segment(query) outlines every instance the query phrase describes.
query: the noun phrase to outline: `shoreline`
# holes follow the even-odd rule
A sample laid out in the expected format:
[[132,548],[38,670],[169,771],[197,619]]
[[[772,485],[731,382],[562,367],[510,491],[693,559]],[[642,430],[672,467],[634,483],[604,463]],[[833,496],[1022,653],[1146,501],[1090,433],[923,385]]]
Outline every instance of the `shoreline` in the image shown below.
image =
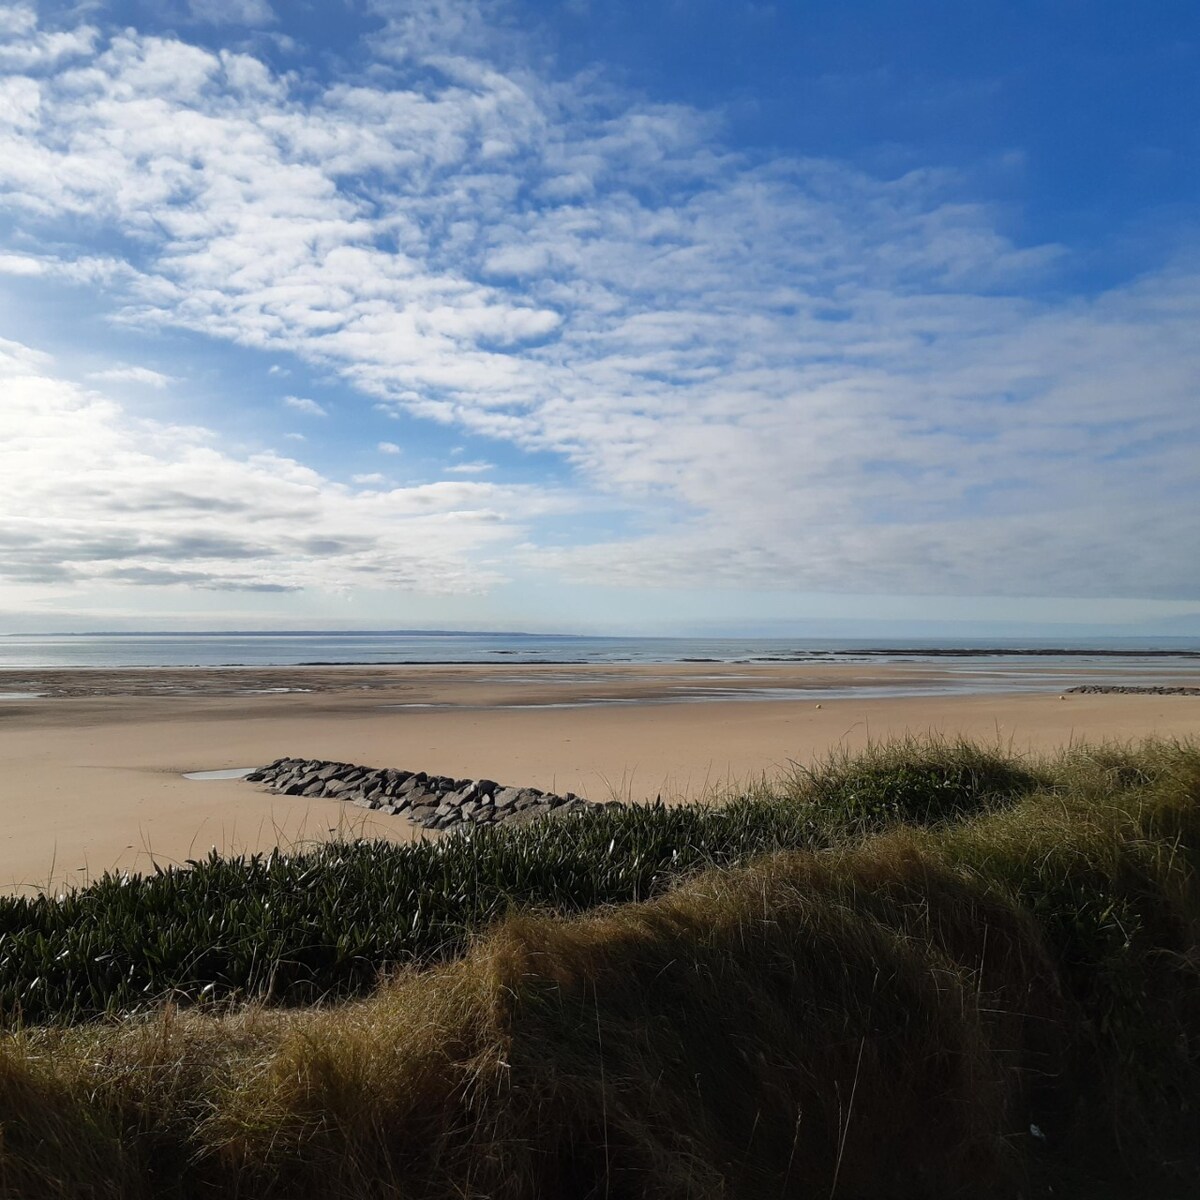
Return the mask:
[[790,652],[721,656],[681,655],[677,657],[575,658],[514,657],[522,652],[505,649],[490,651],[491,657],[452,658],[300,659],[290,662],[262,663],[233,661],[218,663],[180,662],[148,663],[124,663],[0,664],[0,675],[10,672],[67,671],[216,670],[325,668],[330,667],[443,667],[536,666],[657,666],[690,664],[745,665],[785,663],[817,663],[842,660],[883,659],[906,662],[940,659],[1025,658],[1200,660],[1200,648],[1029,647],[989,646],[969,647],[883,646],[875,647],[816,649],[798,648]]
[[[5,661],[0,654],[0,681],[49,673],[102,675],[134,672],[320,670],[326,669],[513,668],[643,668],[708,665],[713,667],[882,665],[913,665],[926,667],[960,663],[980,670],[991,664],[1001,670],[1031,661],[1054,662],[1064,670],[1080,669],[1090,662],[1101,662],[1116,670],[1140,668],[1152,672],[1174,668],[1188,672],[1200,664],[1200,650],[1195,639],[1183,639],[1187,644],[1174,649],[1158,644],[1146,647],[1083,645],[1037,646],[1010,645],[811,647],[792,644],[775,648],[746,646],[738,652],[700,653],[696,639],[673,639],[692,653],[630,653],[628,647],[639,639],[609,639],[626,650],[618,656],[577,653],[568,657],[550,658],[529,651],[508,648],[494,649],[460,658],[437,657],[315,658],[210,661],[110,662]],[[641,639],[651,644],[665,639]],[[577,642],[589,639],[570,638],[561,640]]]
[[[743,661],[689,659],[666,662],[586,662],[581,660],[477,662],[328,663],[291,665],[82,667],[0,668],[0,694],[10,697],[0,707],[0,717],[21,700],[141,695],[182,696],[300,693],[325,694],[402,689],[436,692],[488,689],[486,705],[524,702],[529,689],[548,694],[581,687],[615,688],[623,697],[643,701],[675,698],[685,688],[697,699],[705,699],[705,684],[753,697],[756,687],[797,692],[799,698],[822,689],[844,690],[847,695],[870,688],[896,688],[895,696],[946,694],[1019,694],[1038,690],[1065,691],[1078,684],[1182,686],[1200,682],[1200,662],[1184,661],[1175,667],[1156,661],[1141,673],[1136,665],[1075,663],[1064,667],[977,663],[971,653],[962,667],[948,660],[864,661],[831,653],[829,657]],[[1019,659],[1041,659],[1041,651],[1021,651]],[[1114,659],[1128,657],[1122,652],[1111,652]]]
[[[601,799],[696,801],[813,763],[832,752],[904,735],[960,735],[1033,753],[1077,742],[1200,735],[1200,703],[1194,695],[1078,694],[1059,700],[1060,690],[947,695],[933,690],[961,677],[937,664],[591,664],[584,668],[506,663],[461,667],[248,668],[265,685],[258,695],[246,690],[247,671],[211,669],[53,672],[66,694],[0,703],[0,891],[27,891],[90,879],[107,869],[138,871],[219,851],[248,852],[343,834],[408,841],[421,835],[402,820],[311,798],[269,795],[239,780],[186,781],[183,772],[258,767],[288,754],[475,779]],[[1195,684],[1195,671],[1153,672],[1154,683]],[[926,690],[900,697],[871,695],[869,688],[892,686]],[[819,698],[816,688],[845,688],[838,698]],[[676,702],[698,692],[704,702]]]

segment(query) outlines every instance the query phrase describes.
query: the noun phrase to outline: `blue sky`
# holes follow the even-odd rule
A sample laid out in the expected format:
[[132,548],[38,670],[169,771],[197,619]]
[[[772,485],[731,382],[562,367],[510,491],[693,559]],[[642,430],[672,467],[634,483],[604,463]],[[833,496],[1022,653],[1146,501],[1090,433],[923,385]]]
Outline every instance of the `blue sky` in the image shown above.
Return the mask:
[[1200,11],[1185,3],[736,3],[731,0],[383,0],[343,4],[248,0],[0,5],[0,629],[451,626],[611,632],[821,632],[823,622],[968,622],[973,629],[1200,630],[1200,229]]

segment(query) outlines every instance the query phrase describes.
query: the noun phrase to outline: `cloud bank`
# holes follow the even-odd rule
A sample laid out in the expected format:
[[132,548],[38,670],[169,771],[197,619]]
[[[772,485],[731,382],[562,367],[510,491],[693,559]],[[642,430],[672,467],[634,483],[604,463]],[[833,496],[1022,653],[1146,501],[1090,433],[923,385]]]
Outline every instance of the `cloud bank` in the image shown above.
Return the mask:
[[288,592],[310,589],[332,594],[366,588],[445,593],[482,591],[501,577],[487,560],[524,533],[524,522],[557,506],[532,489],[463,482],[392,488],[379,474],[364,476],[357,487],[340,484],[288,457],[264,452],[240,457],[223,450],[210,430],[132,417],[107,396],[57,377],[49,357],[21,344],[0,340],[0,387],[6,436],[0,442],[0,554],[5,582],[51,590],[107,588],[116,585],[176,586],[223,592]]

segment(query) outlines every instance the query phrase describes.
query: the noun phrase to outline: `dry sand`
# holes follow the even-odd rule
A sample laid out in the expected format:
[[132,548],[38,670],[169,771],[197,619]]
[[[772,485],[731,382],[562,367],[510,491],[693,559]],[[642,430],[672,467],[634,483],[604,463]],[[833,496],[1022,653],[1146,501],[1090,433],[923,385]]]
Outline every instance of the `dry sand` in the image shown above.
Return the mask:
[[[242,781],[188,781],[182,772],[256,766],[283,755],[318,757],[571,791],[594,798],[707,798],[727,787],[811,762],[833,749],[910,733],[962,734],[1022,750],[1051,748],[1074,740],[1129,739],[1152,734],[1185,737],[1200,733],[1200,696],[1060,695],[1058,685],[1033,694],[880,696],[861,689],[938,687],[951,677],[943,667],[911,665],[748,666],[705,663],[664,666],[306,668],[8,672],[0,679],[0,692],[43,691],[40,699],[0,701],[0,890],[23,890],[85,880],[107,869],[136,870],[221,851],[250,851],[348,832],[408,841],[415,834],[402,818],[377,817],[330,801],[271,796]],[[765,689],[784,689],[783,698],[759,699]],[[1154,683],[1196,683],[1194,675]],[[854,693],[830,699],[831,687]]]

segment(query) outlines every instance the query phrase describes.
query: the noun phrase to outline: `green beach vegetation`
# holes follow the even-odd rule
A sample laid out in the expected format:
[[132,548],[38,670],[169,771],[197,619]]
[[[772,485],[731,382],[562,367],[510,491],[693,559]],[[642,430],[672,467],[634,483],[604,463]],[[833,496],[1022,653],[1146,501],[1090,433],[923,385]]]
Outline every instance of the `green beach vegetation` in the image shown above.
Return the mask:
[[1200,1176],[1194,1136],[1200,1087],[1200,746],[1175,743],[1074,747],[1038,760],[980,746],[929,739],[875,747],[710,806],[609,808],[406,846],[338,844],[244,860],[212,859],[138,879],[108,877],[64,896],[0,900],[0,1195],[16,1197],[430,1197],[899,1197],[1073,1195],[1193,1194]]

